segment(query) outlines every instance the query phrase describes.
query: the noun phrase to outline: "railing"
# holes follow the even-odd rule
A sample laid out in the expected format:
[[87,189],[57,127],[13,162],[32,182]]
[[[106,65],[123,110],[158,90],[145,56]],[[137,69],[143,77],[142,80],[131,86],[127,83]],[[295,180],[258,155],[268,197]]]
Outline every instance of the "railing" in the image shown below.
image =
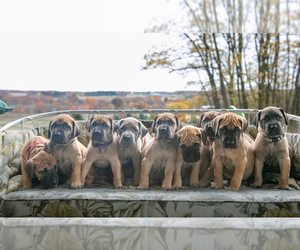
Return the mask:
[[[43,113],[25,117],[11,122],[0,128],[0,134],[15,126],[20,124],[23,131],[24,127],[24,122],[31,121],[33,125],[33,128],[36,128],[35,124],[35,120],[41,118],[55,116],[61,114],[69,114],[72,116],[77,114],[80,115],[88,115],[88,120],[91,115],[99,114],[106,115],[114,117],[119,114],[123,114],[125,116],[130,115],[134,115],[141,120],[141,115],[150,115],[150,120],[152,115],[157,115],[166,112],[170,112],[175,114],[178,116],[181,114],[189,115],[191,116],[189,124],[193,124],[197,115],[200,116],[204,113],[210,111],[217,111],[221,113],[229,112],[236,113],[244,113],[250,125],[253,118],[259,110],[255,109],[144,109],[142,110],[68,110],[58,111]],[[298,124],[298,132],[300,135],[300,117],[291,114],[287,114],[290,121],[296,121]],[[286,126],[286,131],[288,130],[288,126]]]

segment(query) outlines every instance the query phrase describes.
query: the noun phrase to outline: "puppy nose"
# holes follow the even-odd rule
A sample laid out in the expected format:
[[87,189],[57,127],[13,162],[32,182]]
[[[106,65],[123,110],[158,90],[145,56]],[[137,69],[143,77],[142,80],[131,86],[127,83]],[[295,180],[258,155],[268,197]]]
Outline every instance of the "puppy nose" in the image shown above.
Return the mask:
[[272,125],[270,125],[270,129],[273,130],[274,130],[278,129],[278,125],[274,124]]
[[161,127],[160,130],[162,132],[167,132],[167,128],[165,127]]
[[95,136],[96,135],[99,135],[103,133],[101,132],[103,131],[98,130],[94,131]]
[[126,140],[130,140],[131,139],[131,135],[127,134],[125,135],[124,136],[125,141]]
[[234,145],[235,143],[235,141],[233,140],[228,140],[226,141],[227,145]]
[[60,137],[61,136],[61,132],[56,132],[55,131],[54,136]]
[[207,124],[206,130],[209,131],[213,131],[212,126],[211,128],[211,124],[209,124],[208,126]]

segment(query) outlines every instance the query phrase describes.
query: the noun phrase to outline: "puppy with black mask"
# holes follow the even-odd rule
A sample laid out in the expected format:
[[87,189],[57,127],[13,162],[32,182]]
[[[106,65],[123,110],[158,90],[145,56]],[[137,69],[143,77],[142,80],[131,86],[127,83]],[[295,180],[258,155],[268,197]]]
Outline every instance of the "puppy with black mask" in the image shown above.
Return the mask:
[[257,113],[252,122],[258,129],[258,133],[257,137],[255,141],[255,153],[256,157],[255,161],[254,182],[252,186],[256,188],[262,187],[263,177],[262,179],[262,174],[264,163],[274,167],[279,166],[280,171],[279,186],[280,189],[289,189],[289,185],[288,183],[290,171],[290,157],[291,151],[289,147],[287,139],[284,132],[284,124],[288,125],[288,118],[286,114],[282,108],[272,107],[268,107]]
[[91,135],[91,140],[87,147],[87,153],[85,159],[83,160],[81,170],[82,168],[81,179],[82,185],[87,184],[91,184],[94,180],[95,176],[91,170],[90,172],[91,167],[106,168],[110,165],[113,173],[113,184],[115,188],[127,188],[122,185],[121,174],[121,163],[118,156],[118,138],[115,133],[117,127],[115,123],[111,118],[104,115],[96,115],[90,119],[89,124],[89,131]]

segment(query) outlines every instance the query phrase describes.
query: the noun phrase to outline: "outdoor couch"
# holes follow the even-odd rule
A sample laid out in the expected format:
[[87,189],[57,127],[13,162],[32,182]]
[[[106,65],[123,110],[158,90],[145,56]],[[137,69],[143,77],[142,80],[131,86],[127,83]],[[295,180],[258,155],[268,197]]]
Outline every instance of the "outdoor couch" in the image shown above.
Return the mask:
[[[147,190],[137,190],[132,184],[132,170],[124,168],[125,184],[128,188],[123,190],[114,189],[109,179],[105,179],[100,183],[91,185],[79,190],[72,190],[68,188],[68,184],[63,184],[55,189],[44,189],[39,185],[21,192],[22,180],[20,171],[21,159],[20,154],[22,147],[28,139],[36,135],[47,137],[48,131],[48,124],[38,128],[18,131],[5,134],[0,137],[0,190],[2,214],[7,217],[300,217],[300,211],[300,178],[300,135],[287,133],[287,137],[293,152],[293,166],[290,181],[290,191],[276,189],[278,183],[279,173],[273,172],[264,173],[264,178],[268,182],[260,189],[255,189],[248,187],[248,183],[243,183],[239,191],[215,190],[207,188],[188,188],[189,168],[183,170],[183,182],[184,186],[182,190],[164,191],[158,186],[151,187]],[[82,131],[78,138],[85,146],[89,141],[89,135],[87,127],[88,121],[77,121]]]

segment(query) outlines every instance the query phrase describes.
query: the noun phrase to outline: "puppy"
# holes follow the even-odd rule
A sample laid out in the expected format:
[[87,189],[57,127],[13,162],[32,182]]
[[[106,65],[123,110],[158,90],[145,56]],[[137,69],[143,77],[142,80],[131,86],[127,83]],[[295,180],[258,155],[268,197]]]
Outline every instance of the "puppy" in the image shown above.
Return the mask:
[[113,184],[115,188],[127,188],[122,185],[121,176],[121,163],[118,156],[118,137],[113,133],[117,130],[117,126],[114,121],[110,118],[104,115],[96,115],[90,119],[89,124],[89,131],[91,134],[91,140],[87,148],[87,153],[85,158],[82,163],[81,183],[83,184],[86,181],[87,184],[91,184],[94,180],[94,176],[91,174],[85,181],[85,179],[92,165],[96,166],[94,167],[105,168],[111,166],[113,174]]
[[49,126],[48,137],[50,138],[49,147],[51,148],[59,169],[64,175],[71,177],[70,189],[78,189],[82,187],[81,180],[81,164],[86,153],[86,148],[78,141],[76,137],[80,135],[80,129],[79,127],[73,118],[66,114],[60,114],[62,115],[55,116],[51,122],[50,120]]
[[206,131],[207,135],[207,139],[206,144],[201,148],[200,161],[200,181],[194,180],[195,181],[189,185],[193,186],[198,187],[196,186],[204,187],[209,186],[213,177],[213,168],[211,165],[213,153],[213,143],[216,138],[215,132],[213,130],[211,126],[211,123],[214,118],[220,115],[221,115],[221,113],[214,111],[211,111],[204,113],[200,118],[196,126],[202,128]]
[[211,123],[211,126],[219,140],[214,140],[213,147],[213,151],[212,164],[214,172],[214,183],[211,187],[218,189],[223,187],[223,176],[227,179],[231,179],[229,187],[226,189],[237,191],[241,184],[242,180],[246,180],[253,174],[255,157],[254,150],[254,140],[244,133],[248,125],[247,120],[242,117],[232,113],[228,113],[215,117]]
[[252,186],[258,188],[262,186],[263,179],[262,178],[262,174],[264,163],[273,166],[279,165],[280,169],[280,173],[279,186],[280,189],[289,189],[289,184],[288,184],[290,169],[290,163],[289,146],[284,131],[284,124],[288,125],[288,118],[286,114],[282,108],[272,107],[267,107],[261,111],[254,117],[253,122],[258,127],[258,133],[257,137],[255,141],[255,153],[256,157],[255,159],[254,182]]
[[141,152],[146,143],[148,143],[152,138],[147,129],[141,122],[134,118],[126,118],[121,120],[117,124],[117,133],[119,137],[118,146],[118,155],[121,163],[128,159],[131,159],[134,167],[134,185],[138,185],[140,179],[141,157]]
[[[162,189],[172,189],[172,184],[173,176],[176,166],[176,159],[177,155],[178,141],[177,137],[175,133],[182,128],[182,124],[178,118],[174,114],[170,113],[164,113],[155,117],[152,126],[152,133],[154,133],[154,136],[147,145],[143,148],[142,153],[143,160],[142,161],[140,181],[139,185],[137,189],[147,189],[149,185],[149,172],[152,170],[155,179],[164,176],[162,183]],[[151,179],[151,172],[150,177]]]
[[56,188],[58,184],[58,178],[55,158],[51,154],[51,150],[50,152],[48,148],[43,145],[49,141],[45,138],[40,136],[35,136],[30,139],[23,147],[22,152],[22,162],[21,167],[23,183],[23,189],[27,189],[32,187],[32,178],[35,176],[41,183],[46,189],[51,188]]
[[200,160],[201,158],[201,153],[203,146],[202,144],[206,144],[207,135],[206,131],[201,128],[196,127],[188,125],[180,129],[176,134],[179,141],[178,151],[177,155],[176,164],[176,169],[174,175],[174,182],[173,187],[176,189],[181,188],[182,184],[182,179],[180,174],[183,163],[192,163],[192,171],[190,175],[190,186],[198,186],[199,182],[199,176],[201,164]]

